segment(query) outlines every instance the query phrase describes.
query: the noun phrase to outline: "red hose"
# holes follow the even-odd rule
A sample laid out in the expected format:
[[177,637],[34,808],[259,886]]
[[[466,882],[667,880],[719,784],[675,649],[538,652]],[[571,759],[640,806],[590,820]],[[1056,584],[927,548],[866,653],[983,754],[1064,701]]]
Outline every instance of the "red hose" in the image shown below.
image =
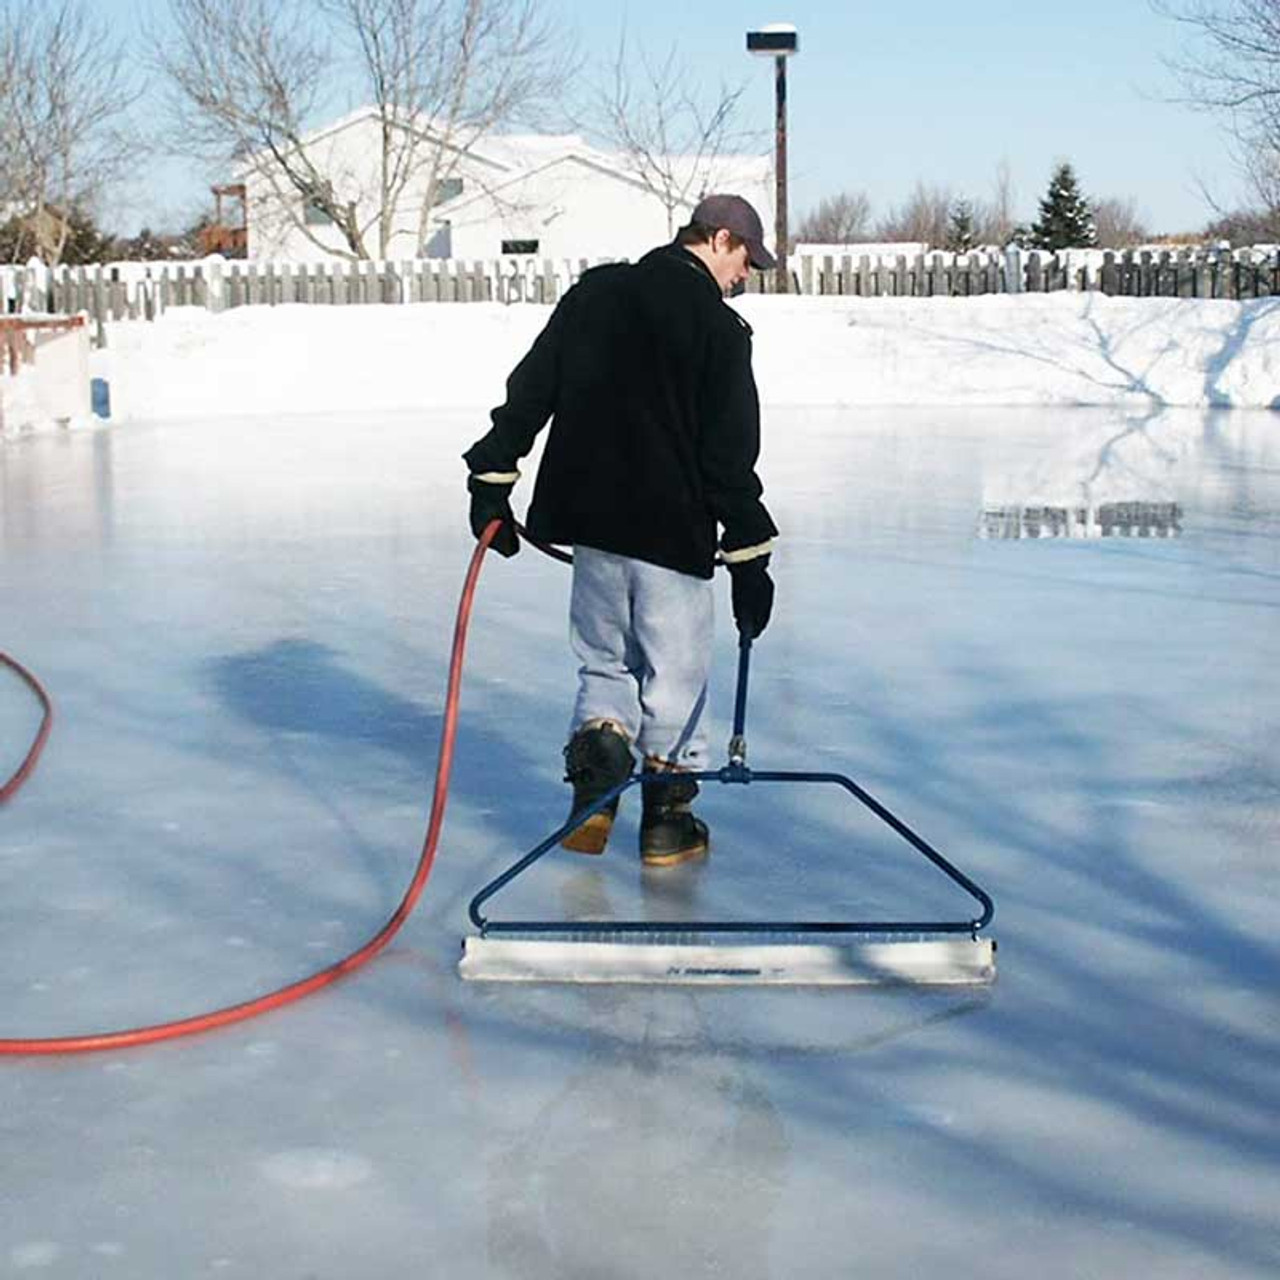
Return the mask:
[[53,719],[53,707],[48,695],[36,677],[20,663],[5,653],[0,652],[0,663],[14,670],[32,690],[42,706],[42,721],[36,736],[22,763],[12,776],[0,789],[0,805],[8,802],[17,792],[33,772],[49,736]]
[[[416,906],[432,868],[443,821],[456,732],[467,627],[484,554],[501,525],[496,520],[487,527],[472,556],[460,600],[455,627],[445,711],[430,820],[414,876],[398,907],[379,931],[357,950],[309,977],[247,1001],[188,1018],[138,1028],[85,1035],[48,1038],[0,1039],[0,1055],[65,1054],[125,1048],[178,1038],[246,1020],[298,1000],[329,985],[368,962],[389,943]],[[0,790],[0,802],[7,801],[29,777],[47,739],[52,720],[51,701],[35,676],[10,656],[0,652],[0,662],[17,672],[35,692],[45,712],[38,735],[19,770]]]

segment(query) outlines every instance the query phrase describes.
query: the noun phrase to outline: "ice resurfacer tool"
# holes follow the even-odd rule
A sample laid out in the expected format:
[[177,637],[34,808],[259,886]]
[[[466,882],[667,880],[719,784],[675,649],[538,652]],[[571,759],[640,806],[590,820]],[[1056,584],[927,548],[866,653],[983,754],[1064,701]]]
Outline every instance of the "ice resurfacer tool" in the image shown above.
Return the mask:
[[994,914],[991,896],[850,778],[829,772],[754,770],[748,768],[745,723],[751,641],[740,642],[733,734],[724,768],[688,774],[696,780],[730,785],[771,784],[824,784],[842,787],[974,899],[982,911],[973,919],[932,921],[587,921],[493,920],[482,913],[487,903],[588,819],[630,788],[644,783],[642,775],[634,775],[580,812],[477,893],[468,909],[478,933],[465,939],[459,971],[468,980],[547,982],[820,985],[983,985],[994,980],[996,941],[980,935]]

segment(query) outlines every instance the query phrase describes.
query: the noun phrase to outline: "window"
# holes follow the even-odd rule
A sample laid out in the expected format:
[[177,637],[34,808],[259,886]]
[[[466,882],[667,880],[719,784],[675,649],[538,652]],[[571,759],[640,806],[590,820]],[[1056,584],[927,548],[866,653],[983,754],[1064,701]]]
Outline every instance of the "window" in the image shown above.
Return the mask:
[[304,197],[304,221],[306,226],[319,226],[332,225],[334,220],[321,204],[314,197]]
[[536,239],[502,240],[501,253],[505,255],[528,255],[537,254],[540,242]]
[[464,183],[462,177],[447,177],[439,180],[436,190],[434,203],[438,205],[454,199],[463,193]]

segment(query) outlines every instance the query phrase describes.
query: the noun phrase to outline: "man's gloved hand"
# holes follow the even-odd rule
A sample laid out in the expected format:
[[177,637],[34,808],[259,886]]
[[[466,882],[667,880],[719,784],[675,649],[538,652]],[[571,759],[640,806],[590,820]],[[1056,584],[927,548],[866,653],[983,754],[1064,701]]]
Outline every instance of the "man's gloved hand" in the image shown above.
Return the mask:
[[774,584],[768,572],[769,555],[727,565],[731,576],[731,597],[733,614],[740,634],[747,639],[754,640],[762,634],[770,619],[774,596]]
[[509,499],[513,486],[509,483],[491,483],[470,475],[466,484],[471,495],[470,512],[470,525],[475,538],[479,539],[488,525],[495,519],[503,521],[503,525],[490,545],[493,550],[508,558],[518,553],[519,543]]

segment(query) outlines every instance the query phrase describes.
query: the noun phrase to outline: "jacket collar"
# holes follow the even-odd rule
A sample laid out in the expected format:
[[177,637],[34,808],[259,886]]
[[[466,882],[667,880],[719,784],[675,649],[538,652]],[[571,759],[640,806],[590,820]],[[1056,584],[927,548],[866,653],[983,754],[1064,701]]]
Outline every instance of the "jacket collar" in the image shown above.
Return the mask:
[[717,299],[723,300],[723,295],[719,285],[711,271],[699,257],[683,246],[673,243],[658,247],[646,254],[646,258],[659,258],[682,264],[702,278],[714,292]]

